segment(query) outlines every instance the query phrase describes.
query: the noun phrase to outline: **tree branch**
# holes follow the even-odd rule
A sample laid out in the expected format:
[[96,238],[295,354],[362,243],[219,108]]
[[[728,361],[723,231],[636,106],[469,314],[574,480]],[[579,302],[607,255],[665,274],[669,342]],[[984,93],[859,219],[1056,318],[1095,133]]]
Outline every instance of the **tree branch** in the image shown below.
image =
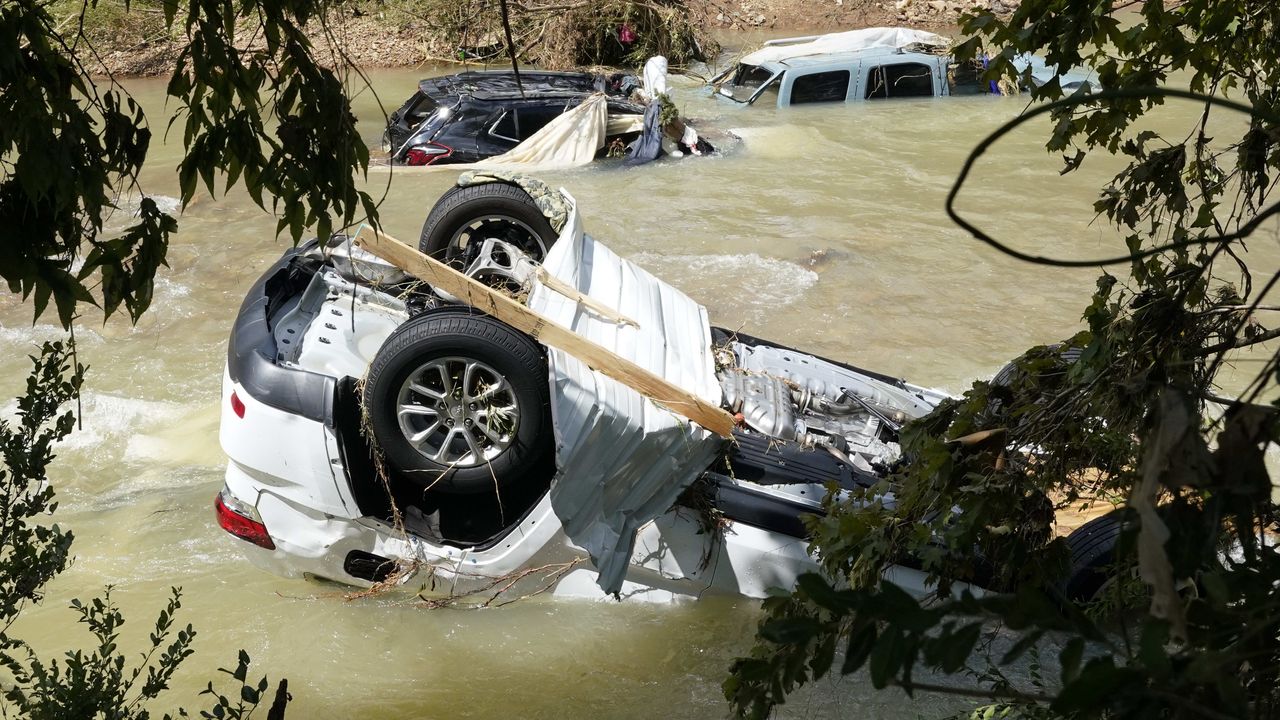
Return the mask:
[[1050,703],[1057,697],[1039,693],[1028,693],[1011,689],[1004,690],[957,687],[939,684],[914,681],[903,683],[891,680],[890,684],[899,687],[908,692],[921,691],[974,698],[1015,700],[1020,702],[1037,703]]
[[520,75],[517,58],[517,54],[510,22],[507,0],[500,0],[501,17],[505,35],[508,53],[511,60],[516,83],[522,97],[524,97],[524,91]]
[[1247,347],[1274,339],[1280,337],[1280,327],[1263,333],[1252,338],[1244,339],[1237,339],[1223,342],[1202,349],[1195,354],[1196,357],[1204,357],[1228,350],[1237,349]]

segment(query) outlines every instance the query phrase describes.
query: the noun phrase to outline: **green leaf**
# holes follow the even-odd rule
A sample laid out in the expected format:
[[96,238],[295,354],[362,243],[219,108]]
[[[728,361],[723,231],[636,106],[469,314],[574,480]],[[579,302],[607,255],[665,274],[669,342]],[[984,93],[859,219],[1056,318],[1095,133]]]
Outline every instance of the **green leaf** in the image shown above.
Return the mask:
[[820,679],[828,673],[833,663],[836,649],[838,634],[830,631],[823,638],[816,648],[810,662],[810,666],[815,680]]
[[871,652],[869,670],[873,686],[878,689],[886,687],[895,676],[903,663],[906,645],[904,633],[890,625],[879,638]]
[[1073,682],[1078,676],[1084,649],[1084,639],[1079,637],[1073,637],[1065,645],[1059,655],[1062,682],[1064,686]]
[[797,578],[797,584],[800,590],[813,602],[824,609],[837,613],[844,613],[854,606],[854,596],[852,592],[844,591],[837,591],[825,578],[815,573],[804,573]]
[[1058,713],[1080,713],[1102,714],[1103,710],[1118,698],[1123,697],[1141,683],[1141,675],[1133,668],[1115,666],[1110,657],[1092,659],[1074,680],[1063,687],[1057,698],[1051,704],[1051,709]]
[[967,625],[948,636],[938,638],[936,642],[940,643],[939,658],[939,667],[946,673],[955,673],[965,666],[976,644],[981,637],[982,623],[976,622]]
[[770,620],[761,625],[759,631],[761,637],[771,642],[782,645],[804,644],[814,638],[816,634],[824,628],[823,624],[811,618],[803,617],[793,617]]
[[1000,661],[1000,665],[1007,665],[1015,661],[1038,642],[1044,633],[1044,629],[1037,629],[1023,635],[1002,657]]
[[249,655],[243,649],[238,652],[238,663],[236,669],[232,674],[234,678],[242,683],[246,680],[248,667],[250,663]]
[[841,675],[848,675],[860,669],[870,655],[877,642],[878,634],[875,622],[868,622],[855,629],[850,635],[849,641],[841,670]]

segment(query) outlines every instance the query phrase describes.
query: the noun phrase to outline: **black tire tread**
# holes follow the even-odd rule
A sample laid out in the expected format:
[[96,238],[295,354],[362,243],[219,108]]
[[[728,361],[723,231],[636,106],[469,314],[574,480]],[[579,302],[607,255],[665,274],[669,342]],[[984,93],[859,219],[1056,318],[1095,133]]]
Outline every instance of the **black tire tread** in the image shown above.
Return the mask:
[[503,182],[490,182],[479,184],[453,187],[444,193],[430,211],[421,231],[419,249],[423,253],[439,259],[445,259],[446,246],[435,247],[440,238],[434,237],[437,226],[448,221],[453,213],[473,203],[514,202],[529,208],[532,212],[525,220],[542,238],[544,245],[549,248],[557,235],[530,195],[517,185]]
[[[382,346],[393,355],[408,345],[415,344],[427,338],[453,334],[488,340],[501,347],[522,362],[542,363],[542,357],[512,329],[479,313],[473,314],[453,309],[440,313],[425,313],[407,323]],[[368,374],[369,383],[373,383],[385,366],[379,367],[376,359]],[[470,318],[490,320],[480,324],[469,322]]]
[[1100,571],[1114,562],[1118,543],[1124,530],[1126,517],[1122,511],[1114,511],[1088,521],[1068,535],[1066,540],[1070,553],[1070,573],[1064,584],[1064,591],[1070,599],[1078,601],[1089,600],[1103,580]]

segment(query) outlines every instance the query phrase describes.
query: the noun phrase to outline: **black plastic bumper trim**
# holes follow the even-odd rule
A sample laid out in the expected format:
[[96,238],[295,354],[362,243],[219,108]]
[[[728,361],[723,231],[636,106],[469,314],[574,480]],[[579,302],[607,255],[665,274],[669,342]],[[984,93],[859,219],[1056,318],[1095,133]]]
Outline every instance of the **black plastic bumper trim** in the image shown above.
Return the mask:
[[315,244],[314,242],[287,250],[279,260],[261,276],[249,291],[235,320],[228,344],[228,373],[252,398],[274,408],[331,426],[336,385],[333,378],[307,371],[281,367],[275,363],[276,347],[268,320],[268,312],[290,289],[290,283],[285,282],[295,258]]
[[741,484],[728,477],[714,472],[705,475],[714,480],[716,485],[715,506],[728,520],[802,539],[809,535],[802,518],[807,515],[820,516],[824,513],[819,509],[756,490],[746,483]]

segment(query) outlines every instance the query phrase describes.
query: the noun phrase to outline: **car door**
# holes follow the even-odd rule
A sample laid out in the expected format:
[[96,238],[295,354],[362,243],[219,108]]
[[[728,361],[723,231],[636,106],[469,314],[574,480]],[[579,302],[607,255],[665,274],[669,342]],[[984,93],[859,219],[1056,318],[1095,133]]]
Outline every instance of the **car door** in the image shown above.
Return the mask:
[[786,104],[795,105],[830,102],[845,102],[849,97],[849,92],[853,79],[853,72],[849,69],[832,69],[809,72],[791,71],[792,75],[786,89],[787,95]]
[[486,120],[492,112],[490,106],[464,101],[451,110],[449,121],[435,137],[435,141],[452,149],[451,162],[473,162],[484,157],[477,153],[477,140],[486,125]]
[[887,63],[871,66],[865,74],[861,95],[863,100],[877,100],[916,97],[935,97],[939,84],[937,74],[933,65],[915,60]]
[[565,107],[565,100],[547,102],[512,104],[503,107],[491,117],[479,139],[479,154],[483,157],[489,157],[507,152],[542,129],[547,124],[564,113]]

